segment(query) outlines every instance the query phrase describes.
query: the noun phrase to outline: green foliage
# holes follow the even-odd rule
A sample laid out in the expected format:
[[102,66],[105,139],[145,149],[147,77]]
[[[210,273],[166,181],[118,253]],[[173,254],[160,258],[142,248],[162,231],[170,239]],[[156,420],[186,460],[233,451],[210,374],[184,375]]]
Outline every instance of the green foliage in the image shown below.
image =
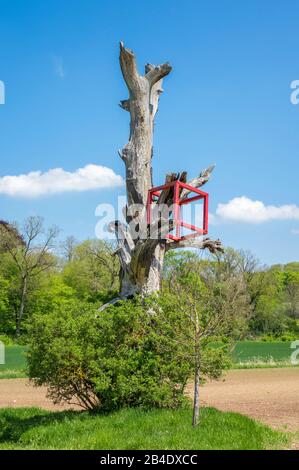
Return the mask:
[[9,346],[7,345],[12,345],[13,343],[13,341],[8,335],[4,334],[0,334],[0,343],[1,341],[4,345]]
[[141,450],[179,450],[183,449],[206,450],[224,450],[228,449],[237,450],[265,450],[271,448],[286,448],[290,442],[290,435],[271,429],[237,413],[224,413],[212,408],[203,408],[200,415],[200,427],[190,428],[190,409],[170,410],[157,410],[146,411],[139,409],[125,409],[111,414],[101,415],[85,412],[81,413],[69,412],[52,413],[36,409],[0,409],[0,449],[27,449],[104,450],[124,450],[128,449]]
[[[119,284],[118,274],[119,268],[117,257],[113,255],[113,246],[98,240],[87,240],[78,244],[72,236],[62,244],[63,258],[60,251],[48,250],[42,257],[42,263],[38,269],[33,267],[41,250],[41,242],[44,236],[43,232],[30,247],[30,254],[25,256],[25,245],[11,232],[8,239],[0,234],[0,333],[15,338],[18,328],[21,335],[18,340],[22,343],[26,342],[26,335],[31,316],[36,313],[45,314],[52,312],[58,304],[77,300],[91,303],[98,307],[117,295]],[[224,255],[202,259],[195,251],[185,250],[172,250],[167,253],[164,265],[163,288],[170,291],[174,277],[179,277],[182,285],[188,284],[188,274],[196,265],[200,270],[203,278],[226,278],[230,276],[236,284],[242,280],[246,290],[240,297],[240,313],[230,324],[232,328],[224,333],[231,339],[264,335],[272,335],[278,338],[288,333],[293,335],[297,333],[295,321],[299,316],[299,291],[298,262],[274,266],[269,269],[259,265],[258,261],[249,253],[227,248]],[[27,275],[26,291],[22,310],[22,288],[24,284],[21,277],[27,262],[31,272]],[[28,222],[25,228],[23,242],[28,242]],[[244,296],[247,296],[247,316],[244,315]],[[31,223],[37,222],[38,228],[42,227],[41,220],[32,218]],[[216,300],[217,289],[213,294]]]
[[114,295],[118,289],[119,285],[118,275],[119,267],[117,257],[112,256],[112,251],[110,246],[99,240],[88,240],[76,246],[71,260],[65,264],[62,273],[63,281],[74,290],[73,291],[80,300],[84,300],[92,302],[99,302],[103,303]]
[[9,299],[9,282],[6,278],[5,280],[1,274],[0,275],[0,332],[5,330],[7,326],[10,322]]
[[[299,280],[297,273],[291,273],[272,270],[262,275],[267,277],[267,282],[263,284],[263,289],[260,293],[256,302],[253,316],[250,322],[249,326],[252,332],[272,335],[278,338],[282,336],[288,332],[295,333],[297,329],[295,319],[296,315],[297,301],[299,307],[299,283],[296,278]],[[294,297],[292,295],[294,287]]]
[[[22,228],[22,233],[15,227],[2,223],[0,233],[0,250],[3,266],[1,262],[2,273],[10,280],[10,299],[15,323],[14,326],[14,332],[17,339],[19,339],[24,330],[23,325],[23,321],[30,313],[28,306],[31,292],[34,291],[38,282],[40,275],[47,272],[56,267],[57,259],[52,251],[54,247],[53,243],[58,233],[58,228],[52,227],[45,233],[42,218],[32,216],[26,219]],[[9,333],[10,324],[5,324],[5,333]],[[8,268],[6,272],[5,267]]]
[[[53,310],[58,303],[63,303],[77,299],[87,301],[99,306],[115,295],[118,288],[118,272],[119,268],[117,257],[112,256],[112,246],[98,240],[89,240],[80,244],[68,243],[68,250],[67,257],[63,259],[53,255],[53,251],[43,252],[43,246],[38,245],[38,237],[34,244],[29,244],[28,236],[24,238],[28,245],[21,244],[8,232],[3,239],[1,231],[0,239],[0,332],[14,338],[18,332],[18,342],[26,342],[26,333],[31,316],[35,313],[47,313]],[[37,218],[38,228],[42,233],[42,221]],[[26,288],[22,300],[22,291],[26,277]],[[28,230],[28,224],[24,226]]]
[[298,334],[298,330],[297,332],[293,331],[294,332],[290,331],[291,332],[288,332],[278,336],[272,335],[271,334],[260,336],[259,339],[260,341],[272,343],[277,343],[279,339],[279,343],[284,342],[292,342],[298,340],[299,335]]
[[278,336],[282,335],[288,330],[289,326],[289,322],[287,317],[281,311],[277,299],[270,296],[262,295],[259,300],[255,310],[254,315],[249,324],[250,329],[255,333],[272,334]]
[[[171,256],[167,258],[164,276],[165,280],[164,285],[163,296],[168,295],[170,304],[176,299],[180,306],[179,310],[187,312],[185,307],[194,307],[200,320],[200,327],[203,331],[211,323],[210,336],[221,336],[239,339],[247,327],[247,323],[250,313],[250,308],[248,294],[243,277],[233,270],[227,268],[228,259],[213,257],[203,261],[197,253],[180,251],[182,252],[170,252]],[[230,258],[232,250],[228,249],[228,258]]]
[[[212,336],[198,336],[194,328],[194,322],[198,321],[198,330],[203,332],[206,328],[209,317],[204,305],[204,299],[203,290],[200,290],[200,302],[193,298],[195,302],[197,310],[196,317],[192,317],[192,305],[190,305],[190,291],[185,291],[181,290],[177,296],[172,291],[164,291],[158,300],[160,308],[159,313],[160,320],[163,324],[162,334],[167,335],[171,332],[176,343],[180,345],[182,352],[188,359],[193,372],[198,361],[201,382],[204,382],[207,378],[216,379],[220,377],[224,369],[228,368],[230,364],[229,351],[229,342],[214,347],[215,339],[215,330]],[[217,330],[217,334],[223,334],[222,324]]]
[[277,271],[297,272],[299,272],[299,262],[291,262],[284,265],[274,265],[272,268]]
[[185,358],[183,348],[175,341],[173,329],[163,330],[164,323],[158,315],[152,315],[138,299],[134,302],[123,302],[100,313],[90,304],[77,301],[70,303],[53,306],[53,311],[46,315],[36,314],[30,327],[30,347],[28,356],[29,374],[38,385],[48,385],[51,397],[57,402],[77,400],[84,408],[110,410],[126,406],[159,407],[179,407],[183,402],[183,389],[190,375],[190,361]]
[[60,305],[66,305],[73,302],[76,297],[75,291],[65,283],[62,277],[55,273],[52,273],[52,275],[45,275],[39,278],[39,282],[31,296],[30,303],[30,308],[33,313],[49,314],[56,308]]
[[15,333],[15,318],[16,312],[19,307],[20,280],[15,265],[8,254],[0,252],[0,324],[0,333],[13,337]]

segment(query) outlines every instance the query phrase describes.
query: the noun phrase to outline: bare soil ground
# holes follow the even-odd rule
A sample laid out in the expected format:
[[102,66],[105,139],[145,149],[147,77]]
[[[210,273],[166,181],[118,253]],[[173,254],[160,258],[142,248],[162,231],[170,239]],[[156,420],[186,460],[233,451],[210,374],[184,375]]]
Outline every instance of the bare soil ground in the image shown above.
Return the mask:
[[51,400],[47,396],[47,389],[44,387],[36,387],[31,384],[28,379],[0,379],[0,408],[4,408],[8,407],[12,408],[25,407],[35,407],[53,411],[61,411],[65,410],[76,409],[76,407],[72,405],[54,405]]
[[[202,405],[215,407],[223,411],[234,411],[251,417],[273,427],[289,431],[299,431],[299,368],[285,368],[283,369],[265,369],[237,370],[229,371],[222,380],[207,383],[201,390],[200,396]],[[46,390],[43,386],[37,388],[30,385],[27,379],[1,379],[0,384],[0,408],[7,407],[38,407],[56,411],[76,408],[72,406],[55,406],[46,396]],[[191,397],[193,391],[191,383],[188,388],[188,393]]]
[[[299,368],[283,368],[281,369],[263,369],[233,370],[228,372],[222,380],[208,383],[201,389],[201,399],[203,405],[215,407],[223,411],[234,411],[251,417],[272,427],[288,431],[299,431]],[[191,383],[188,389],[188,394],[191,396],[193,392]]]

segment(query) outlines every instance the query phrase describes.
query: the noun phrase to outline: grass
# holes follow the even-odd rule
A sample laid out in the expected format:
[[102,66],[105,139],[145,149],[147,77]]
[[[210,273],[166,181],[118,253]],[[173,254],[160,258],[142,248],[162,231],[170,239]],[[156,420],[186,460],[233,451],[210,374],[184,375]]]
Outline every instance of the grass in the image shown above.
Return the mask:
[[250,360],[246,362],[234,363],[231,368],[232,369],[236,370],[236,369],[240,370],[249,369],[270,369],[291,368],[297,367],[299,366],[293,365],[289,362],[276,362],[272,360],[266,361],[265,361],[261,359],[253,359],[255,360]]
[[25,369],[26,367],[26,360],[25,353],[27,349],[25,346],[14,345],[12,346],[6,346],[5,351],[5,364],[0,364],[0,378],[15,378],[26,377]]
[[200,425],[196,428],[191,427],[191,409],[187,408],[179,410],[161,410],[143,411],[139,409],[128,409],[105,415],[98,415],[85,412],[48,412],[38,409],[28,408],[26,409],[6,409],[0,410],[0,449],[52,449],[121,450],[184,450],[188,449],[203,450],[219,449],[248,450],[257,450],[285,448],[291,440],[289,435],[269,428],[237,413],[224,413],[212,408],[205,408],[201,409]]
[[291,348],[291,342],[270,342],[248,341],[243,341],[237,343],[233,353],[234,368],[252,368],[275,367],[285,367],[292,366],[291,362],[291,355],[293,351]]

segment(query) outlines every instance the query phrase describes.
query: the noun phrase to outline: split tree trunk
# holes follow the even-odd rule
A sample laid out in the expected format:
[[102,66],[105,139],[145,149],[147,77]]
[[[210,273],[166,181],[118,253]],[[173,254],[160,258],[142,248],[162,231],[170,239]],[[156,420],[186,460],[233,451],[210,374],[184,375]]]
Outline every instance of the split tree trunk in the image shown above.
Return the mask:
[[[116,253],[119,257],[121,265],[120,279],[121,283],[120,297],[111,302],[131,297],[138,293],[146,296],[160,290],[164,257],[167,250],[191,245],[215,251],[222,248],[219,241],[214,242],[208,239],[192,240],[188,243],[184,242],[172,242],[165,237],[168,228],[160,227],[159,238],[152,239],[146,223],[146,207],[149,188],[153,187],[152,174],[153,140],[154,120],[158,109],[159,97],[163,91],[162,86],[163,78],[171,72],[171,66],[167,63],[157,66],[149,64],[145,65],[145,75],[140,75],[137,68],[135,57],[133,52],[120,43],[120,64],[123,76],[129,92],[129,98],[120,102],[122,108],[130,113],[130,134],[129,141],[119,153],[125,165],[126,173],[127,206],[125,215],[126,225],[116,221],[110,224],[110,230],[115,232],[118,243],[118,248]],[[207,182],[214,167],[210,167],[188,183],[198,187]],[[171,202],[171,194],[164,194],[160,196],[167,205]],[[168,182],[180,177],[180,175],[172,174],[165,177]],[[185,172],[180,178],[186,178]]]

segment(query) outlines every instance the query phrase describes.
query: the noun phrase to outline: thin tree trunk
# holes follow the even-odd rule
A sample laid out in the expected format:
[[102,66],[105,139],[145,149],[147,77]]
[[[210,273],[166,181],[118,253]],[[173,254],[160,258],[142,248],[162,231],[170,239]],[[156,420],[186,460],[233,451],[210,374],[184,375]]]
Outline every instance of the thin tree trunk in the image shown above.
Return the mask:
[[200,376],[200,369],[198,365],[196,364],[195,368],[194,381],[194,390],[193,411],[193,417],[192,424],[195,428],[199,423],[199,419],[200,405],[199,396]]
[[20,338],[21,323],[24,313],[26,299],[27,293],[27,277],[24,277],[22,280],[21,298],[20,302],[20,306],[19,311],[17,315],[16,324],[16,338]]
[[194,330],[194,357],[195,361],[194,368],[194,389],[193,412],[193,417],[192,424],[194,427],[198,425],[199,421],[200,404],[199,399],[200,374],[200,346],[199,333],[200,333],[199,329],[200,327],[199,322],[199,318],[197,312],[195,312],[195,316],[194,321],[195,321]]

